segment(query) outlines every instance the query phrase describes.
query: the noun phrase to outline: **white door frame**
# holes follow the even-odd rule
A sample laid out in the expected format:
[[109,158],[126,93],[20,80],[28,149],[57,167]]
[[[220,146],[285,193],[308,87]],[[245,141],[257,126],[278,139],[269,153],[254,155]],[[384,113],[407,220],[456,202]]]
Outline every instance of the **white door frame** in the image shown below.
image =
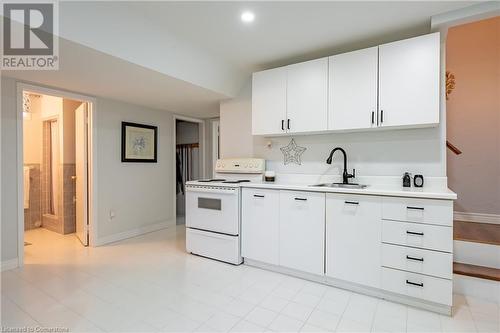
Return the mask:
[[[211,131],[212,129],[212,165],[215,166],[215,164],[220,155],[220,121],[221,120],[217,119],[211,122],[212,126]],[[213,167],[212,173],[212,177],[215,177],[215,167]]]
[[199,151],[201,156],[200,161],[201,172],[200,173],[201,178],[206,178],[206,148],[205,121],[202,119],[185,116],[174,114],[173,117],[172,143],[173,149],[172,153],[173,169],[173,209],[173,220],[175,225],[177,214],[176,204],[177,199],[176,184],[176,126],[177,120],[198,123],[201,134],[199,140]]
[[23,167],[24,163],[23,152],[23,91],[28,91],[44,95],[50,95],[89,103],[89,130],[88,141],[89,154],[88,165],[89,169],[88,186],[90,199],[88,203],[89,231],[89,246],[95,246],[98,225],[97,221],[97,181],[97,160],[96,156],[97,148],[97,134],[95,128],[95,123],[97,108],[96,98],[71,92],[26,83],[18,82],[17,85],[17,149],[17,189],[18,196],[17,200],[18,246],[18,264],[21,268],[24,264],[24,204]]

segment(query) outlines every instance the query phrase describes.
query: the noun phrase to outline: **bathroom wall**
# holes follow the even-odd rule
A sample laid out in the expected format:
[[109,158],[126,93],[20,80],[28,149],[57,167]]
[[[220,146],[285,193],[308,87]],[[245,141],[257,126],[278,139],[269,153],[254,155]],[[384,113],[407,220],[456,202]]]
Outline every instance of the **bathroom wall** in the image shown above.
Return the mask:
[[24,131],[23,132],[23,150],[24,166],[29,168],[30,185],[29,194],[29,208],[24,209],[24,217],[25,231],[39,227],[42,219],[41,212],[41,164],[42,156],[41,151],[42,132],[41,109],[41,98],[37,95],[30,95],[30,116],[23,120]]

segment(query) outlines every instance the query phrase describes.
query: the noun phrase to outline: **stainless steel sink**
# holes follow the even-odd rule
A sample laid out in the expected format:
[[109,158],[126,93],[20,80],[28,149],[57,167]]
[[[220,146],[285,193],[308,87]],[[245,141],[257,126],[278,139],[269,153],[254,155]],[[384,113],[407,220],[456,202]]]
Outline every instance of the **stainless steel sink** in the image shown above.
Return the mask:
[[360,189],[364,189],[368,186],[366,185],[365,185],[353,183],[346,184],[342,183],[322,183],[320,184],[311,185],[309,186],[318,187],[322,187],[339,188],[343,188]]

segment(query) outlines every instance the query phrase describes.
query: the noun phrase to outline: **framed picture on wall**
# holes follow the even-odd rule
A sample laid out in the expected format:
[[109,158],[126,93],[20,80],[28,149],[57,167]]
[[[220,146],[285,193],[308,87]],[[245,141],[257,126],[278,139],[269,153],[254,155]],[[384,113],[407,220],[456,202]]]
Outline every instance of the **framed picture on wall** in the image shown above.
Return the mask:
[[127,122],[122,122],[121,158],[121,162],[157,163],[157,127],[153,126]]

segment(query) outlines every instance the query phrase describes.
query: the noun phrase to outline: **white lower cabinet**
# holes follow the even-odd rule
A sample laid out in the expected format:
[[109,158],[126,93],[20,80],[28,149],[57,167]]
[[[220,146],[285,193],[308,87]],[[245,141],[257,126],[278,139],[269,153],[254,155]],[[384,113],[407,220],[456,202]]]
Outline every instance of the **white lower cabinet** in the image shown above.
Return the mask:
[[372,196],[357,196],[341,194],[327,194],[326,201],[326,276],[376,288],[380,287],[381,257],[381,198]]
[[242,192],[242,257],[276,265],[279,264],[279,240],[280,216],[279,212],[280,196],[280,192],[275,190],[249,189],[244,188]]
[[320,275],[324,274],[324,254],[325,194],[316,192],[280,191],[280,226],[279,230],[280,238],[279,244],[280,254],[280,265],[286,267],[306,272]]
[[452,280],[439,278],[384,267],[382,270],[382,288],[388,291],[432,302],[452,306]]
[[[326,283],[345,287],[351,285],[355,290],[378,289],[381,294],[404,303],[415,305],[420,300],[423,307],[435,309],[443,313],[449,313],[452,302],[452,268],[453,256],[452,251],[453,237],[449,219],[452,213],[452,205],[448,202],[440,202],[429,199],[393,198],[370,195],[245,188],[242,193],[242,256],[247,259],[315,275],[315,279],[322,276]],[[420,218],[413,214],[413,210],[418,211]],[[419,209],[407,209],[418,205]]]
[[434,276],[448,279],[452,279],[452,268],[453,256],[452,254],[438,251],[427,250],[411,247],[388,244],[382,244],[382,266],[387,267]]

